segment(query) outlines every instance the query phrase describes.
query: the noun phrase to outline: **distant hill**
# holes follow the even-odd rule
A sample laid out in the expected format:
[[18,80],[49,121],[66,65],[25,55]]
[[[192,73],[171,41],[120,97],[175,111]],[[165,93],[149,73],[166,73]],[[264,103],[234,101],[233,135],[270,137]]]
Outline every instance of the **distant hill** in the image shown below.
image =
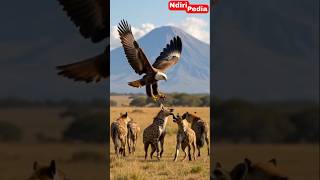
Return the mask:
[[[181,37],[183,46],[180,62],[168,70],[168,82],[160,82],[160,90],[167,92],[177,92],[200,93],[205,93],[209,92],[210,61],[209,52],[209,45],[197,39],[189,34],[178,28],[169,26],[162,26],[164,27],[156,28],[138,40],[139,46],[143,49],[151,64],[153,63],[167,43],[174,37],[178,35]],[[122,46],[111,51],[111,71],[110,86],[111,92],[124,93],[129,93],[145,92],[145,88],[138,89],[128,86],[127,82],[141,78],[142,76],[137,75],[133,70],[127,61]]]
[[238,98],[255,101],[292,100],[313,100],[318,101],[319,97],[319,1],[309,1],[287,0],[280,1],[272,0],[267,1],[237,0],[221,1],[215,10],[212,20],[213,31],[211,44],[213,48],[211,53],[213,57],[213,69],[211,69],[212,86],[211,93],[223,99]]

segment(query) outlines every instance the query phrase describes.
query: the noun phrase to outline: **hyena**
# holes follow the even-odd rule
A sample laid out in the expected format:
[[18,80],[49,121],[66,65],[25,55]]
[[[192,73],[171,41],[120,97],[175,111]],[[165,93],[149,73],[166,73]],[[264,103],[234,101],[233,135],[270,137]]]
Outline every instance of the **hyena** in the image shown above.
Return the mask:
[[229,171],[225,170],[222,166],[220,162],[217,162],[215,166],[212,174],[211,175],[211,179],[216,180],[232,180],[231,176]]
[[[161,103],[161,109],[158,113],[156,117],[154,118],[153,123],[143,130],[143,139],[145,154],[145,160],[147,157],[148,149],[149,145],[151,145],[151,149],[150,158],[152,159],[153,154],[156,150],[158,161],[161,158],[164,150],[164,139],[166,132],[166,126],[169,115],[173,115],[173,109],[171,109],[165,108]],[[161,151],[160,153],[159,142],[161,147]]]
[[200,148],[202,148],[206,142],[207,145],[208,155],[210,155],[209,145],[208,130],[209,132],[208,124],[199,117],[194,114],[192,114],[188,112],[187,112],[183,114],[182,118],[187,120],[191,125],[191,128],[195,131],[196,135],[196,141],[198,152],[198,156],[200,156]]
[[275,159],[272,159],[267,162],[256,163],[252,163],[249,159],[246,158],[243,162],[236,165],[228,175],[227,171],[220,167],[215,169],[213,172],[214,176],[214,179],[219,180],[289,180],[289,178],[281,173],[277,168],[277,164]]
[[60,170],[56,168],[56,164],[54,160],[52,160],[49,165],[50,166],[39,166],[39,164],[35,161],[33,165],[33,174],[26,180],[69,180],[64,173]]
[[173,121],[178,124],[177,140],[176,147],[176,151],[175,155],[174,160],[176,163],[178,156],[180,147],[180,145],[185,154],[183,161],[186,159],[187,155],[187,151],[186,147],[188,147],[188,152],[189,160],[190,162],[192,158],[191,155],[191,146],[193,151],[193,157],[195,161],[196,159],[195,153],[196,149],[196,136],[194,131],[189,127],[188,128],[188,123],[186,120],[182,119],[182,117],[178,115],[176,116],[173,115]]
[[111,136],[114,144],[115,152],[118,158],[119,154],[126,157],[125,150],[127,138],[128,130],[127,126],[129,121],[131,121],[131,118],[129,117],[127,112],[123,114],[121,113],[119,118],[111,124]]
[[138,136],[140,132],[140,128],[137,123],[132,120],[128,123],[127,128],[128,126],[127,142],[129,152],[131,155],[131,153],[135,154],[135,149],[137,141]]

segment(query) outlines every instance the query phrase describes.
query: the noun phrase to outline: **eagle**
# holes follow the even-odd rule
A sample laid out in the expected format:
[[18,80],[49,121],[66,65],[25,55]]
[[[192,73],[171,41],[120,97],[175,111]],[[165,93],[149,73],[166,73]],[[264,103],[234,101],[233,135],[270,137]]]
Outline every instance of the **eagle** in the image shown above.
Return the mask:
[[[63,7],[63,9],[67,14],[79,30],[82,36],[86,39],[90,39],[94,43],[98,43],[109,37],[109,1],[105,0],[58,0]],[[108,78],[110,73],[109,66],[109,46],[107,46],[103,53],[87,59],[77,62],[60,66],[57,66],[58,74],[76,81],[83,81],[88,83],[93,81],[97,82],[104,78]]]
[[136,73],[143,76],[141,79],[127,83],[133,87],[140,88],[146,85],[146,94],[155,100],[165,99],[165,95],[159,92],[158,87],[158,81],[163,80],[167,81],[167,76],[164,72],[177,63],[178,63],[181,56],[182,48],[182,44],[181,37],[177,36],[170,40],[170,41],[163,50],[152,65],[150,63],[143,51],[139,46],[132,33],[131,28],[127,21],[123,20],[118,24],[118,31],[123,48],[127,59],[129,63]]

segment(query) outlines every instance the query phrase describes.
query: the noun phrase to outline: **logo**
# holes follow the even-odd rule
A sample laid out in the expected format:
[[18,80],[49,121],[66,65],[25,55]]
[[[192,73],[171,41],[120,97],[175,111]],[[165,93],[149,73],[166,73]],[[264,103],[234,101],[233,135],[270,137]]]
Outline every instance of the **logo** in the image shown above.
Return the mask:
[[187,0],[179,0],[181,1],[176,0],[172,0],[168,2],[168,9],[172,11],[184,11],[188,13],[203,14],[208,13],[209,11],[209,5],[207,4],[192,4]]

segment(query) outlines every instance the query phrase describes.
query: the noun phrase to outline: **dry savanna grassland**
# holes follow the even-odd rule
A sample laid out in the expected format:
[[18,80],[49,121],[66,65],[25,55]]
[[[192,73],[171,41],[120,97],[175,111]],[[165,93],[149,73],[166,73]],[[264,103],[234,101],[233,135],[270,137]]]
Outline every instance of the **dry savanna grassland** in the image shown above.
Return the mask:
[[[60,113],[64,112],[66,108],[50,107],[31,107],[29,108],[0,108],[0,117],[1,121],[7,121],[16,125],[22,129],[23,139],[19,142],[10,143],[0,142],[0,180],[23,180],[30,176],[33,171],[32,166],[34,161],[38,161],[40,165],[47,165],[52,159],[56,160],[57,166],[60,169],[64,171],[71,180],[92,180],[107,179],[106,162],[106,145],[104,144],[72,143],[58,141],[61,137],[63,132],[68,126],[72,122],[72,118],[61,118]],[[47,136],[49,140],[41,143],[37,142],[35,135],[40,133]]]
[[[115,107],[111,109],[111,122],[118,118],[120,113],[128,112],[130,117],[134,119],[139,125],[141,128],[141,132],[139,135],[136,150],[136,154],[125,157],[117,158],[115,154],[114,148],[111,138],[110,153],[110,173],[111,179],[185,179],[209,179],[210,163],[210,158],[207,154],[206,146],[200,150],[202,150],[201,157],[194,161],[187,161],[181,162],[184,155],[181,149],[177,163],[172,161],[175,153],[177,125],[172,120],[170,116],[167,125],[167,132],[164,144],[164,153],[162,158],[159,162],[155,157],[151,161],[149,157],[145,162],[144,157],[144,151],[142,139],[142,130],[152,123],[154,117],[160,109],[158,107],[152,108],[143,108]],[[209,108],[183,107],[174,108],[176,113],[182,114],[187,111],[192,112],[196,111],[198,115],[206,121],[209,122],[210,118]],[[151,148],[149,146],[149,153]]]
[[[22,142],[10,143],[0,142],[0,180],[17,180],[26,179],[32,172],[32,164],[36,159],[41,164],[47,163],[52,159],[57,160],[57,166],[65,172],[71,180],[97,180],[108,179],[106,159],[106,148],[109,148],[104,144],[94,144],[55,142],[46,142],[40,143],[36,142],[34,135],[40,132],[54,139],[59,139],[63,131],[72,121],[72,119],[64,118],[62,119],[59,115],[65,108],[49,107],[44,108],[36,107],[31,108],[0,108],[0,115],[1,121],[8,121],[18,126],[23,130],[24,138]],[[319,180],[319,144],[251,144],[215,143],[215,140],[211,140],[214,144],[214,160],[221,162],[226,169],[230,169],[237,163],[247,157],[254,161],[265,161],[271,158],[276,158],[278,161],[278,167],[293,180]],[[154,161],[144,161],[144,155],[142,139],[142,132],[139,136],[136,155],[117,159],[115,156],[112,141],[110,145],[111,160],[110,165],[111,178],[115,179],[182,179],[194,179],[209,178],[209,157],[205,156],[205,149],[202,149],[202,157],[195,162],[172,162],[174,154],[175,143],[175,132],[178,126],[172,122],[171,117],[167,126],[169,132],[165,142],[165,148],[164,157],[160,162]],[[153,117],[157,112],[159,108],[117,108],[111,108],[111,123],[122,112],[128,111],[131,116],[139,123],[142,129],[150,123]],[[188,109],[197,111],[205,120],[209,120],[209,108],[176,108],[176,111],[180,113]],[[183,154],[180,150],[179,160],[181,160]]]

